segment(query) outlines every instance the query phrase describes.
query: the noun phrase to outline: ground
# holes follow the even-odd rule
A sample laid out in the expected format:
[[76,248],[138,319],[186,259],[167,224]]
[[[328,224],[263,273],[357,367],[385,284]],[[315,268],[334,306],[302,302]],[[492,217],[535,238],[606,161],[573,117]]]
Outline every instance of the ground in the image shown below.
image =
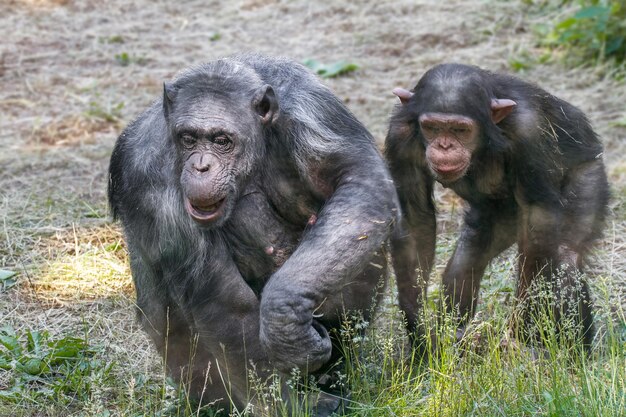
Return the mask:
[[[83,335],[91,344],[101,345],[120,367],[134,374],[159,374],[160,359],[134,321],[133,290],[119,226],[111,222],[106,203],[107,168],[111,149],[120,130],[161,93],[162,83],[184,67],[245,50],[287,56],[302,62],[312,58],[324,63],[346,60],[360,67],[352,73],[325,81],[383,145],[390,113],[397,100],[390,92],[395,86],[412,87],[425,70],[438,63],[450,61],[474,64],[497,71],[511,71],[511,62],[527,62],[519,76],[540,85],[584,110],[605,143],[605,159],[613,189],[612,215],[591,269],[596,276],[604,277],[617,306],[625,294],[626,162],[623,157],[626,146],[625,111],[626,85],[603,66],[568,69],[558,59],[558,52],[544,65],[532,58],[542,53],[533,34],[534,26],[549,21],[517,1],[475,0],[328,1],[308,2],[300,0],[187,1],[179,5],[169,1],[77,0],[5,0],[0,3],[0,263],[0,269],[17,272],[17,284],[0,292],[0,327],[8,326],[17,331],[44,329],[57,338],[67,335]],[[442,207],[442,235],[454,231],[458,223],[457,200],[439,189],[437,197]],[[29,415],[66,415],[53,404],[43,404]],[[8,388],[11,372],[0,372],[0,390]],[[438,256],[438,265],[443,265],[446,256]]]

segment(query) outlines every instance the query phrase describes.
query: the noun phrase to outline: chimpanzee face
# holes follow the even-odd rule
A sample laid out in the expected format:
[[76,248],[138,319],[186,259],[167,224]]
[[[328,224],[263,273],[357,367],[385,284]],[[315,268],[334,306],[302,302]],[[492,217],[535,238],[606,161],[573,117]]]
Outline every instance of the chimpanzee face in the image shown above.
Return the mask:
[[470,165],[472,153],[478,146],[479,134],[478,124],[472,118],[456,114],[436,113],[424,113],[419,118],[419,127],[426,144],[426,156],[429,167],[436,179],[444,183],[454,182],[464,176]]
[[236,203],[239,193],[257,162],[264,158],[263,126],[271,121],[275,106],[271,101],[275,100],[271,87],[265,86],[247,97],[243,94],[233,95],[208,89],[199,89],[197,85],[191,91],[179,90],[170,95],[166,88],[164,103],[169,124],[177,151],[180,170],[180,184],[187,213],[199,224],[206,226],[220,226],[228,219]]

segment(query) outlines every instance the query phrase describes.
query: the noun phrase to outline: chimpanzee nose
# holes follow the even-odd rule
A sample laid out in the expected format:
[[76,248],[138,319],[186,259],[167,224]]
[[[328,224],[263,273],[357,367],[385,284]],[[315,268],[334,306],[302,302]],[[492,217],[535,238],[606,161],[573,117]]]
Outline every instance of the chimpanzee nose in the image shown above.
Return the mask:
[[444,139],[440,140],[439,145],[442,149],[446,150],[450,148],[452,146],[452,142],[446,138],[442,138]]
[[208,171],[210,167],[208,164],[194,164],[193,167],[199,172],[203,173]]
[[210,167],[210,165],[206,159],[200,158],[200,160],[197,160],[192,163],[192,167],[197,171],[201,173],[203,173],[209,171]]

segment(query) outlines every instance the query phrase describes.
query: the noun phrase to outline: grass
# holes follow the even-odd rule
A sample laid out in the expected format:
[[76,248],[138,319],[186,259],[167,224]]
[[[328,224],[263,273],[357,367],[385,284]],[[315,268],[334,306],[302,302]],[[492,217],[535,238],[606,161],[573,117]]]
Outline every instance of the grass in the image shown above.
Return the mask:
[[[0,57],[0,337],[0,416],[210,416],[210,410],[198,408],[171,384],[151,343],[135,322],[134,296],[121,232],[106,219],[106,165],[119,130],[161,93],[162,82],[184,66],[253,48],[267,53],[288,55],[302,62],[312,57],[338,75],[358,63],[360,70],[324,80],[365,124],[381,145],[386,133],[389,113],[396,99],[389,93],[394,86],[412,87],[427,68],[443,61],[467,62],[495,70],[518,69],[522,78],[538,83],[585,110],[605,143],[607,167],[615,191],[610,221],[589,274],[593,283],[599,333],[593,354],[587,358],[560,348],[546,335],[548,349],[541,351],[505,339],[508,321],[512,313],[514,255],[509,255],[492,265],[483,282],[480,309],[472,326],[474,349],[453,344],[449,327],[440,329],[442,345],[436,357],[421,365],[411,355],[393,297],[386,301],[378,317],[361,336],[355,332],[359,320],[346,324],[343,334],[348,361],[336,378],[348,384],[352,393],[349,413],[353,416],[619,416],[624,415],[625,373],[626,189],[624,83],[597,67],[569,68],[559,65],[561,49],[549,50],[537,43],[536,26],[550,27],[560,15],[529,14],[521,2],[486,0],[364,2],[262,2],[251,0],[223,4],[209,13],[202,2],[191,2],[181,9],[159,2],[139,0],[130,6],[124,0],[72,2],[64,0],[0,1],[0,24],[13,30],[5,32]],[[459,218],[458,199],[438,188],[437,204],[442,210],[435,282],[450,254]],[[268,405],[277,401],[276,381],[257,381],[251,372],[252,385],[261,389]],[[429,311],[433,311],[440,291],[435,283],[430,290]],[[62,346],[75,348],[59,356]]]
[[[515,254],[511,253],[492,265],[484,280],[480,308],[468,332],[467,343],[459,344],[454,341],[451,320],[433,329],[440,343],[435,353],[431,345],[427,361],[420,364],[409,347],[393,297],[386,300],[372,326],[355,317],[348,319],[339,334],[347,361],[333,376],[352,392],[346,411],[349,416],[616,416],[626,415],[626,316],[611,286],[612,276],[600,275],[593,278],[597,321],[599,329],[593,353],[587,357],[574,345],[564,345],[548,330],[542,336],[542,347],[532,348],[509,336]],[[148,351],[152,367],[143,370],[133,364],[137,352],[132,349],[120,350],[94,329],[93,318],[83,317],[74,328],[56,333],[24,323],[17,329],[6,325],[0,329],[0,399],[0,414],[34,416],[127,416],[150,415],[175,416],[212,416],[211,407],[198,407],[173,385],[158,362],[156,353],[143,340],[140,346]],[[104,310],[111,309],[111,299],[132,309],[132,296],[125,250],[119,232],[108,225],[57,234],[45,245],[56,247],[58,256],[36,273],[37,279],[22,284],[21,290],[30,292],[39,302],[49,306],[102,301]],[[289,407],[280,401],[278,377],[262,382],[250,372],[251,385],[265,399],[268,408],[278,406],[284,415]],[[439,292],[435,281],[427,303],[432,321]],[[453,231],[443,235],[438,253],[446,257]],[[303,390],[297,375],[289,382],[297,393]],[[549,318],[540,317],[538,325],[549,330]],[[113,337],[124,340],[119,329],[112,329]],[[307,416],[306,412],[297,409],[294,416]],[[128,335],[136,337],[135,330]]]

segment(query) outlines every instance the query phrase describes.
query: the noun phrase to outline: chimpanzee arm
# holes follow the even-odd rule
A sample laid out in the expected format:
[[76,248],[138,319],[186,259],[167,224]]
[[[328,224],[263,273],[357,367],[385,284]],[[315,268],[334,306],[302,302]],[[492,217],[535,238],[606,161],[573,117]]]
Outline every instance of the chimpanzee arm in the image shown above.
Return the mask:
[[137,311],[139,322],[154,342],[161,356],[168,352],[166,359],[168,368],[175,375],[179,374],[179,369],[189,364],[190,345],[192,340],[191,330],[178,307],[171,300],[164,285],[163,275],[161,271],[149,266],[139,255],[130,250],[130,264],[137,294]]
[[334,297],[361,272],[388,237],[398,212],[396,205],[397,199],[391,178],[369,135],[355,129],[355,135],[338,144],[336,153],[329,155],[321,162],[324,167],[311,182],[332,184],[333,191],[318,215],[317,222],[304,236],[299,246],[283,266],[273,275],[263,291],[261,298],[261,340],[274,363],[279,369],[286,370],[296,367],[309,372],[314,371],[327,362],[331,354],[331,343],[325,328],[314,320],[314,312],[326,309],[325,300]]
[[466,213],[463,226],[453,254],[447,265],[442,278],[443,290],[446,296],[446,304],[447,310],[457,309],[462,323],[471,318],[474,314],[480,283],[486,267],[492,259],[515,242],[516,236],[517,219],[515,208],[509,204],[494,201],[484,206],[472,205]]
[[436,241],[436,211],[433,200],[433,188],[434,180],[428,169],[423,148],[415,143],[415,133],[412,128],[402,106],[401,111],[396,113],[392,119],[385,145],[385,156],[398,193],[402,215],[402,220],[399,226],[394,232],[391,239],[391,255],[398,288],[399,305],[406,317],[409,335],[414,345],[418,346],[422,341],[424,330],[421,322],[424,298],[431,269],[434,261]]
[[520,253],[520,277],[518,285],[518,297],[524,298],[528,286],[536,276],[542,275],[549,279],[552,273],[552,269],[558,267],[558,256],[561,239],[561,227],[563,220],[564,208],[560,193],[564,170],[560,167],[558,156],[554,149],[539,145],[545,143],[551,143],[552,138],[546,137],[543,141],[519,143],[518,155],[516,163],[517,180],[515,195],[519,209],[519,226],[518,245]]
[[390,164],[392,173],[398,190],[403,219],[400,225],[395,231],[391,239],[391,252],[393,265],[397,283],[400,308],[406,316],[409,335],[414,345],[419,345],[422,341],[424,334],[422,323],[423,304],[430,273],[434,261],[436,241],[436,217],[432,194],[433,190],[433,180],[425,171],[416,167],[412,172],[405,172],[407,167]]

